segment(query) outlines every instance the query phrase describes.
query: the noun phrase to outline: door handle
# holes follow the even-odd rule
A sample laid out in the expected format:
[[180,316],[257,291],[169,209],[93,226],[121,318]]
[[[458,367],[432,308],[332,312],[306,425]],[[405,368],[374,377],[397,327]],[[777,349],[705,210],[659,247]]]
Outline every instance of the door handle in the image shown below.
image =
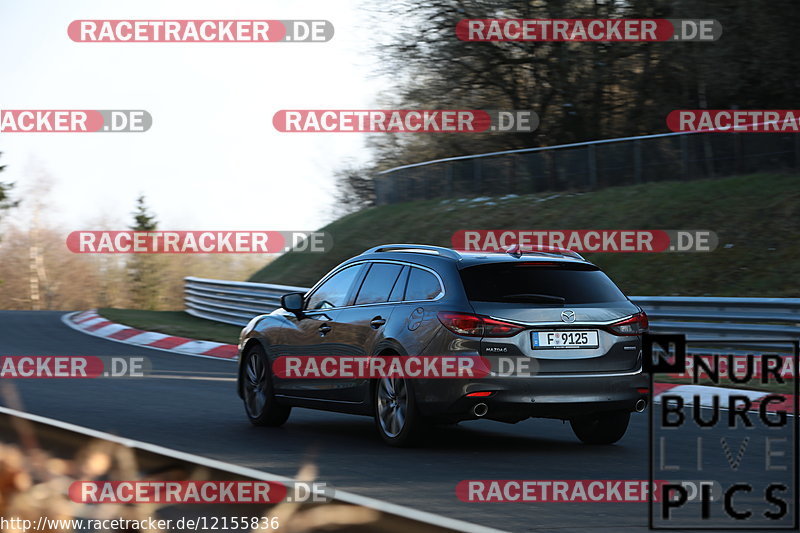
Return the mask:
[[377,329],[386,323],[386,320],[379,316],[377,316],[370,321],[370,324],[373,329]]
[[332,330],[331,326],[327,324],[322,324],[318,329],[320,333],[321,336],[324,336]]

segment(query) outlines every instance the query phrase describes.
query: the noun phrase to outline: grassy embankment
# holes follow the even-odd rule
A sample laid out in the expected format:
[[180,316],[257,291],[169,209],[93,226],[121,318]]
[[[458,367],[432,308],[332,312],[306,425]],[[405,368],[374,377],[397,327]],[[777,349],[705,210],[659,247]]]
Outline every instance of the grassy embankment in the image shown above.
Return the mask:
[[661,182],[610,188],[583,194],[553,194],[454,200],[430,200],[370,208],[334,221],[321,230],[332,233],[334,245],[330,252],[318,254],[291,252],[283,255],[252,276],[251,281],[308,286],[341,261],[380,243],[423,243],[449,246],[452,233],[460,229],[702,229],[716,231],[720,246],[711,253],[618,253],[588,254],[587,258],[600,266],[630,295],[651,295],[789,297],[800,295],[800,175],[759,174],[711,180]]
[[[661,182],[611,188],[585,194],[549,194],[471,199],[419,201],[371,208],[343,217],[321,229],[332,234],[335,246],[327,253],[288,252],[254,274],[250,281],[309,286],[336,264],[370,247],[382,243],[424,243],[449,246],[452,233],[460,229],[705,229],[717,232],[720,247],[710,253],[588,254],[587,258],[600,266],[630,295],[797,297],[800,291],[800,176],[788,174],[760,174],[711,180]],[[239,328],[193,317],[179,311],[155,312],[101,308],[100,315],[139,328],[189,337],[236,343]]]

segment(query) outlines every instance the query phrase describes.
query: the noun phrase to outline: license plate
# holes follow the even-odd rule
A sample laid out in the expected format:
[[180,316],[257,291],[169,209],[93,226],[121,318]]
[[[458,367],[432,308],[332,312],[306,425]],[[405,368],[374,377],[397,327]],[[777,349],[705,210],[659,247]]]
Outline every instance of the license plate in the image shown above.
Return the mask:
[[595,348],[599,347],[598,336],[597,330],[581,331],[571,331],[536,331],[532,332],[532,343],[534,349],[544,349]]

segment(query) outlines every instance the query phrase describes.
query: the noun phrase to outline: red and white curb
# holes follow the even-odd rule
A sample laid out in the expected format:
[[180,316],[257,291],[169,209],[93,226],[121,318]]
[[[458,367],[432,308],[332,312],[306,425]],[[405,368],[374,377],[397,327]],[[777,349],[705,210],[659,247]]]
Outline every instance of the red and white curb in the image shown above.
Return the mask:
[[237,357],[238,349],[236,345],[187,338],[137,329],[125,325],[112,322],[97,314],[95,310],[67,314],[62,317],[62,321],[71,328],[91,335],[118,342],[166,351],[201,357],[231,360]]
[[[770,392],[688,384],[686,385],[671,383],[654,383],[653,398],[654,403],[661,403],[661,396],[667,392],[672,396],[680,396],[683,400],[685,405],[693,405],[695,395],[697,395],[700,407],[713,407],[714,397],[718,397],[718,405],[722,408],[727,408],[730,396],[745,396],[751,401],[750,411],[758,410],[760,403]],[[783,411],[794,414],[794,394],[779,394],[786,399],[782,402],[772,402],[768,405],[767,412]]]

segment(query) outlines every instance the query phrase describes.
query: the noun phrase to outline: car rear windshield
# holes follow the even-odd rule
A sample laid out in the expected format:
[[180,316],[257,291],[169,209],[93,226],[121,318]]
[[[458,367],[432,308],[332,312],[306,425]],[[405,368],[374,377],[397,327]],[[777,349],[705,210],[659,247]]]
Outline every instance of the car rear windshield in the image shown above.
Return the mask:
[[472,301],[523,303],[533,305],[572,305],[619,302],[628,300],[609,278],[595,266],[586,264],[553,262],[523,262],[521,263],[493,263],[463,268],[460,273],[468,298]]

